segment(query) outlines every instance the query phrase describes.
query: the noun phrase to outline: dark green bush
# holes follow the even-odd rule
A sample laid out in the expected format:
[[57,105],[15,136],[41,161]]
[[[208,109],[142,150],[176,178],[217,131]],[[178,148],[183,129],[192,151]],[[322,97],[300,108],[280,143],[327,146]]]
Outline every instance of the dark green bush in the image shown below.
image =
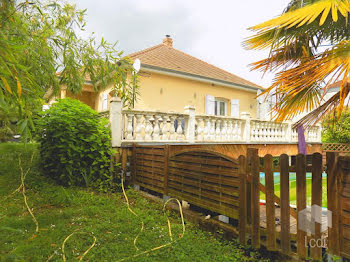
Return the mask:
[[113,153],[111,146],[111,138],[107,120],[103,118],[99,118],[98,113],[93,110],[88,106],[77,100],[66,98],[61,100],[44,113],[38,124],[39,128],[39,133],[41,165],[44,175],[49,176],[61,184],[68,185],[102,187],[112,182],[111,157]]

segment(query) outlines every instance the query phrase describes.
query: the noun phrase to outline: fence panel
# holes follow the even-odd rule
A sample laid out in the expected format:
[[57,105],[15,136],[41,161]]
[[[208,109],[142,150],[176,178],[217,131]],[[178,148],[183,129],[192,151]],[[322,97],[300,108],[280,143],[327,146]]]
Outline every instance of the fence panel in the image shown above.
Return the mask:
[[337,215],[340,219],[339,218],[340,226],[339,224],[340,246],[340,255],[350,259],[350,157],[339,157],[338,164],[339,168],[336,173],[337,175],[337,179],[339,191],[338,199],[339,211]]
[[160,193],[165,193],[165,188],[166,181],[164,178],[164,174],[166,170],[166,162],[164,157],[165,153],[165,146],[144,146],[136,145],[133,151],[134,157],[134,179],[135,183],[146,188],[154,191]]
[[193,204],[227,216],[233,218],[238,218],[239,198],[239,186],[240,182],[238,172],[238,161],[221,155],[219,153],[201,150],[199,151],[192,150],[178,153],[169,157],[168,184],[168,189],[169,195],[189,202]]
[[[288,155],[280,155],[278,167],[273,165],[273,158],[270,154],[264,157],[263,166],[260,167],[260,159],[256,149],[250,149],[246,156],[241,156],[236,160],[222,154],[201,148],[181,151],[174,154],[175,150],[170,149],[171,145],[161,145],[147,146],[133,145],[133,181],[141,186],[159,193],[171,196],[228,217],[238,220],[239,240],[243,246],[247,243],[248,228],[250,231],[251,245],[258,249],[262,243],[270,250],[280,250],[285,254],[291,255],[292,245],[297,245],[297,255],[304,260],[308,255],[308,246],[304,244],[307,234],[305,228],[300,230],[302,223],[307,223],[305,213],[301,219],[299,212],[307,208],[307,180],[306,172],[312,172],[311,197],[312,205],[322,206],[322,156],[318,153],[311,155],[311,165],[307,165],[306,157],[300,154],[296,156],[295,164],[290,167]],[[327,157],[328,191],[328,205],[333,214],[333,227],[329,231],[330,235],[329,245],[332,254],[338,254],[339,247],[342,255],[350,257],[346,249],[350,249],[350,157],[338,159],[334,153],[329,153]],[[290,172],[296,172],[296,193],[297,211],[290,206]],[[280,197],[275,194],[275,181],[274,172],[280,172]],[[311,238],[318,239],[322,237],[321,226],[317,222]],[[321,248],[311,248],[310,255],[312,259],[321,259]],[[266,207],[261,206],[260,195],[262,191],[266,196]],[[260,172],[265,172],[265,186],[260,181]],[[266,224],[264,218],[264,208],[266,208]],[[344,173],[344,178],[339,177],[339,173]],[[339,205],[342,209],[339,214]],[[339,231],[339,222],[341,226]]]

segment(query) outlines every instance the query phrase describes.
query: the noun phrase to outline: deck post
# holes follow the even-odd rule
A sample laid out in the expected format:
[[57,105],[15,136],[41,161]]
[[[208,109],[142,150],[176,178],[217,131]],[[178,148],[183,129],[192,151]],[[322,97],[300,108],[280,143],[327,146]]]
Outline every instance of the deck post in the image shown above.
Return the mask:
[[112,134],[112,147],[119,147],[121,146],[122,136],[122,102],[120,98],[118,97],[113,97],[110,102],[110,122]]

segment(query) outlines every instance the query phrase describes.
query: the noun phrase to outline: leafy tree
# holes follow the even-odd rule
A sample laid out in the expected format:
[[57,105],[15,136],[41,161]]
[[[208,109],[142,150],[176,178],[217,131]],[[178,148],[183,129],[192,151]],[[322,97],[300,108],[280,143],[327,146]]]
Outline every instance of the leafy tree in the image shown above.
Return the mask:
[[[22,134],[25,138],[30,138],[32,129],[34,129],[33,114],[41,108],[44,95],[49,89],[53,95],[57,94],[61,86],[66,86],[67,90],[75,94],[81,92],[86,75],[90,78],[95,91],[103,89],[109,85],[113,85],[126,104],[130,104],[132,99],[132,84],[137,83],[136,74],[132,74],[133,70],[130,59],[122,57],[122,52],[118,52],[115,48],[115,44],[109,44],[103,39],[99,42],[92,36],[86,39],[79,36],[80,32],[84,30],[85,24],[85,10],[78,10],[74,5],[59,1],[49,1],[40,0],[26,1],[2,0],[0,4],[0,106],[1,114],[5,114],[9,108],[15,108],[19,126]],[[58,77],[56,72],[60,72]]]
[[323,142],[332,143],[350,143],[350,112],[349,110],[345,110],[341,115],[339,119],[338,120],[340,121],[336,121],[337,119],[333,116],[326,118],[323,122],[323,127],[324,131],[322,136],[322,140]]
[[[265,92],[274,94],[279,99],[274,109],[276,121],[290,118],[307,110],[315,110],[301,120],[298,124],[312,125],[326,114],[338,110],[338,117],[344,109],[344,101],[350,90],[350,38],[350,26],[348,17],[350,12],[350,0],[292,0],[281,16],[249,28],[257,33],[244,41],[247,49],[270,49],[269,57],[253,64],[253,70],[270,71],[276,73],[273,83]],[[324,103],[323,97],[330,85],[330,84],[340,80],[340,91]]]

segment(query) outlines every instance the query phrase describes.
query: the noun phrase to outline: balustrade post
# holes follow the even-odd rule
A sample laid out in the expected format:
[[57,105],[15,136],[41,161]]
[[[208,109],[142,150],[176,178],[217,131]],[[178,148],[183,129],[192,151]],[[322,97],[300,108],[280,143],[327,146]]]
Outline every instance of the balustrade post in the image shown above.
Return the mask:
[[198,117],[197,120],[197,135],[196,140],[199,141],[203,141],[204,139],[204,128],[206,127],[202,128],[203,119],[200,117]]
[[162,140],[168,140],[168,131],[171,131],[168,128],[168,123],[170,120],[169,116],[167,115],[163,115],[162,119],[163,119],[162,135]]
[[184,108],[185,112],[185,114],[188,114],[188,118],[186,122],[185,123],[185,139],[189,141],[187,142],[194,143],[195,141],[195,107],[189,105]]
[[241,114],[241,118],[246,121],[244,123],[244,128],[242,136],[244,142],[245,142],[249,143],[250,141],[250,113],[248,112],[242,112]]
[[204,136],[204,140],[210,140],[210,120],[207,116],[207,118],[205,118],[204,123],[204,132],[203,130]]
[[135,126],[136,124],[135,131],[136,136],[135,134],[136,141],[137,140],[142,140],[142,136],[141,134],[142,130],[142,126],[141,119],[143,116],[142,114],[135,114],[136,121]]
[[215,138],[217,141],[221,141],[222,139],[222,135],[221,130],[222,130],[221,126],[222,120],[220,119],[219,118],[216,122],[216,127],[215,134],[216,134]]
[[228,129],[228,125],[227,121],[228,122],[227,120],[223,120],[222,135],[222,139],[223,141],[227,141],[228,139],[227,133]]
[[152,136],[151,136],[153,132],[153,126],[151,122],[152,115],[145,115],[145,120],[146,124],[145,131],[145,140],[150,141],[148,140],[152,140]]
[[157,115],[155,115],[154,118],[154,126],[153,130],[152,139],[156,141],[160,140],[160,130],[159,121],[161,118],[161,116]]
[[129,140],[133,140],[133,120],[134,114],[127,114],[127,128],[126,132],[127,130],[126,139]]
[[210,132],[210,140],[215,141],[216,137],[215,133],[216,129],[215,130],[216,123],[216,119],[214,118],[211,119]]
[[183,140],[183,136],[184,136],[183,132],[182,123],[182,118],[178,116],[176,117],[177,121],[176,138],[178,140]]
[[176,132],[175,128],[175,124],[174,124],[176,117],[174,115],[170,115],[169,117],[170,121],[170,127],[169,134],[170,132],[169,140],[175,140],[175,132]]
[[112,135],[112,147],[119,147],[121,146],[122,136],[122,126],[123,128],[122,121],[122,102],[120,98],[118,97],[112,97],[110,103],[110,120]]
[[285,122],[287,122],[287,127],[286,131],[285,138],[283,138],[284,140],[288,142],[293,141],[292,134],[292,122],[289,120]]

